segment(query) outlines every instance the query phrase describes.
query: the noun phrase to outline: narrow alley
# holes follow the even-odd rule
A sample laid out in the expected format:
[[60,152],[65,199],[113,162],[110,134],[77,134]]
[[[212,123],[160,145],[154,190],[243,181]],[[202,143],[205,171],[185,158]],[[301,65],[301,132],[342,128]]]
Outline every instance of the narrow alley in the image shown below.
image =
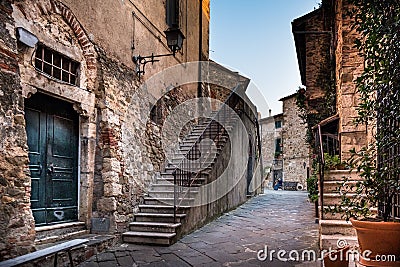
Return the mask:
[[[319,266],[315,261],[301,262],[301,256],[304,251],[318,251],[318,226],[315,222],[313,205],[307,201],[307,193],[295,191],[266,191],[265,193],[251,199],[243,205],[188,235],[170,247],[145,246],[130,244],[122,244],[107,251],[94,256],[80,265],[81,267],[124,266],[224,266]],[[284,261],[297,254],[290,253],[294,250],[300,254],[299,261]],[[281,254],[281,261],[276,254],[280,250],[285,250],[287,254]],[[264,248],[268,249],[267,258],[263,261],[265,257]],[[272,260],[268,257],[272,254]]]

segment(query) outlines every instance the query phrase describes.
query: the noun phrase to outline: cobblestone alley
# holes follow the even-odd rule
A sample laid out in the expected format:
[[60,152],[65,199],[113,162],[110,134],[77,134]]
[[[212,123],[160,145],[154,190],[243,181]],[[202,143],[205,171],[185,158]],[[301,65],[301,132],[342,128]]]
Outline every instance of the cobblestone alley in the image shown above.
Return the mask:
[[[318,226],[315,222],[313,205],[307,201],[307,193],[303,192],[277,191],[266,191],[265,194],[253,198],[243,205],[183,238],[175,244],[169,247],[163,247],[122,244],[96,256],[81,264],[80,267],[125,266],[169,266],[173,267],[186,266],[295,266],[320,266],[320,264],[313,261],[301,262],[301,253],[306,250],[318,251]],[[280,258],[289,259],[289,251],[296,250],[300,255],[300,261],[278,261],[277,252],[273,253],[272,262],[269,257],[273,250],[277,251],[284,250],[288,252]],[[264,249],[268,248],[268,257],[263,262],[257,257],[265,257]],[[297,257],[293,252],[292,256]]]

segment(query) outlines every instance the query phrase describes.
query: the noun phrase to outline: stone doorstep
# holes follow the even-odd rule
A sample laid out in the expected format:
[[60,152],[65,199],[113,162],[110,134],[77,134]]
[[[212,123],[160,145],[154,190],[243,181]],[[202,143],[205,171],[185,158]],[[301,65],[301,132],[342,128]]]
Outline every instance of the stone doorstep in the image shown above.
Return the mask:
[[[75,266],[87,260],[93,256],[114,246],[118,243],[119,239],[117,236],[111,235],[85,234],[84,235],[76,236],[72,238],[67,238],[60,241],[38,245],[36,247],[37,250],[43,249],[75,238],[89,239],[89,242],[74,248],[71,251],[72,256]],[[54,262],[54,255],[41,259],[34,262],[34,266],[52,266]],[[69,260],[67,252],[60,252],[57,258],[58,266],[69,266]]]
[[35,245],[39,245],[43,244],[56,242],[61,240],[70,239],[89,233],[84,222],[71,222],[69,223],[65,223],[43,226],[35,227],[36,235]]
[[356,236],[356,232],[354,228],[352,226],[351,222],[344,220],[320,220],[319,223],[320,230],[320,234],[325,235],[339,235],[337,234],[348,236]]
[[320,235],[320,249],[322,250],[337,249],[339,240],[341,244],[346,244],[354,247],[358,247],[358,243],[357,236],[336,235],[335,235]]

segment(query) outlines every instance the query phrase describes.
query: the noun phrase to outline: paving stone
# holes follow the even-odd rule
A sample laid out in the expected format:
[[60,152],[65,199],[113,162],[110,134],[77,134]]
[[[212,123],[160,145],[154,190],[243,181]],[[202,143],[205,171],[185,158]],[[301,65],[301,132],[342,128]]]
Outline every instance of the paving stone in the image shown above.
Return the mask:
[[82,263],[78,266],[85,267],[97,267],[99,266],[97,262],[93,261],[87,261]]
[[118,256],[117,261],[120,266],[131,266],[135,263],[131,256],[125,256],[121,257],[119,257]]
[[113,255],[115,254],[110,252],[106,252],[104,253],[100,253],[97,257],[98,262],[113,261],[117,260],[116,259],[115,255]]
[[[102,259],[111,259],[111,255],[105,256],[98,255],[99,267],[106,263],[110,266],[124,266],[120,261],[129,254],[138,266],[181,266],[185,267],[190,266],[242,266],[246,267],[259,266],[277,266],[320,267],[321,262],[280,262],[275,255],[272,262],[257,260],[257,253],[267,245],[269,249],[283,249],[288,252],[295,249],[300,253],[304,250],[314,250],[318,253],[318,226],[315,222],[313,205],[307,201],[307,193],[303,192],[273,191],[267,191],[266,194],[251,199],[235,210],[231,211],[214,221],[188,235],[169,247],[159,247],[140,245],[124,244],[114,247],[113,261]],[[95,264],[82,266],[97,267],[95,256],[87,264]]]
[[174,254],[170,253],[171,254],[163,254],[162,256],[163,260],[166,265],[164,266],[179,267],[186,267],[190,266],[190,265]]

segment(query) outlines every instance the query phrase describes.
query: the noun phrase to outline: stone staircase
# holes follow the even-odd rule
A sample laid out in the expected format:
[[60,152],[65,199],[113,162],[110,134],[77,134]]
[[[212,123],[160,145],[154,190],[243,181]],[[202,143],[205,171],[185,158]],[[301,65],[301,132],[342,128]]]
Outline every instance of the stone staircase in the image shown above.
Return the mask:
[[[165,169],[151,186],[147,194],[144,198],[143,204],[139,205],[139,212],[134,215],[134,221],[130,223],[128,232],[123,233],[122,237],[123,242],[141,244],[166,245],[170,245],[176,242],[187,230],[183,231],[184,226],[187,221],[196,197],[199,193],[198,187],[212,180],[210,176],[213,168],[223,147],[228,139],[228,134],[236,123],[235,119],[229,119],[226,127],[226,131],[222,131],[212,119],[208,118],[203,120],[197,125],[190,132],[179,145],[179,149],[174,154],[171,161],[167,163]],[[202,164],[209,164],[196,175],[196,179],[190,179],[191,187],[184,192],[180,192],[176,205],[176,219],[174,219],[174,177],[173,173],[182,161],[189,150],[191,150],[205,130],[218,135],[215,141],[216,145],[212,148],[202,152],[207,154],[206,161],[193,166],[197,169]],[[215,116],[216,112],[212,112],[210,117]]]
[[340,193],[338,190],[339,185],[343,182],[345,176],[348,178],[348,184],[355,184],[361,179],[356,172],[349,172],[349,170],[330,170],[325,173],[324,178],[323,195],[324,199],[323,203],[324,207],[319,207],[320,213],[319,227],[320,235],[320,250],[332,248],[336,250],[338,241],[344,241],[351,245],[357,245],[357,240],[356,233],[351,224],[350,221],[346,221],[342,216],[342,214],[323,213],[323,210],[329,206],[342,203]]

